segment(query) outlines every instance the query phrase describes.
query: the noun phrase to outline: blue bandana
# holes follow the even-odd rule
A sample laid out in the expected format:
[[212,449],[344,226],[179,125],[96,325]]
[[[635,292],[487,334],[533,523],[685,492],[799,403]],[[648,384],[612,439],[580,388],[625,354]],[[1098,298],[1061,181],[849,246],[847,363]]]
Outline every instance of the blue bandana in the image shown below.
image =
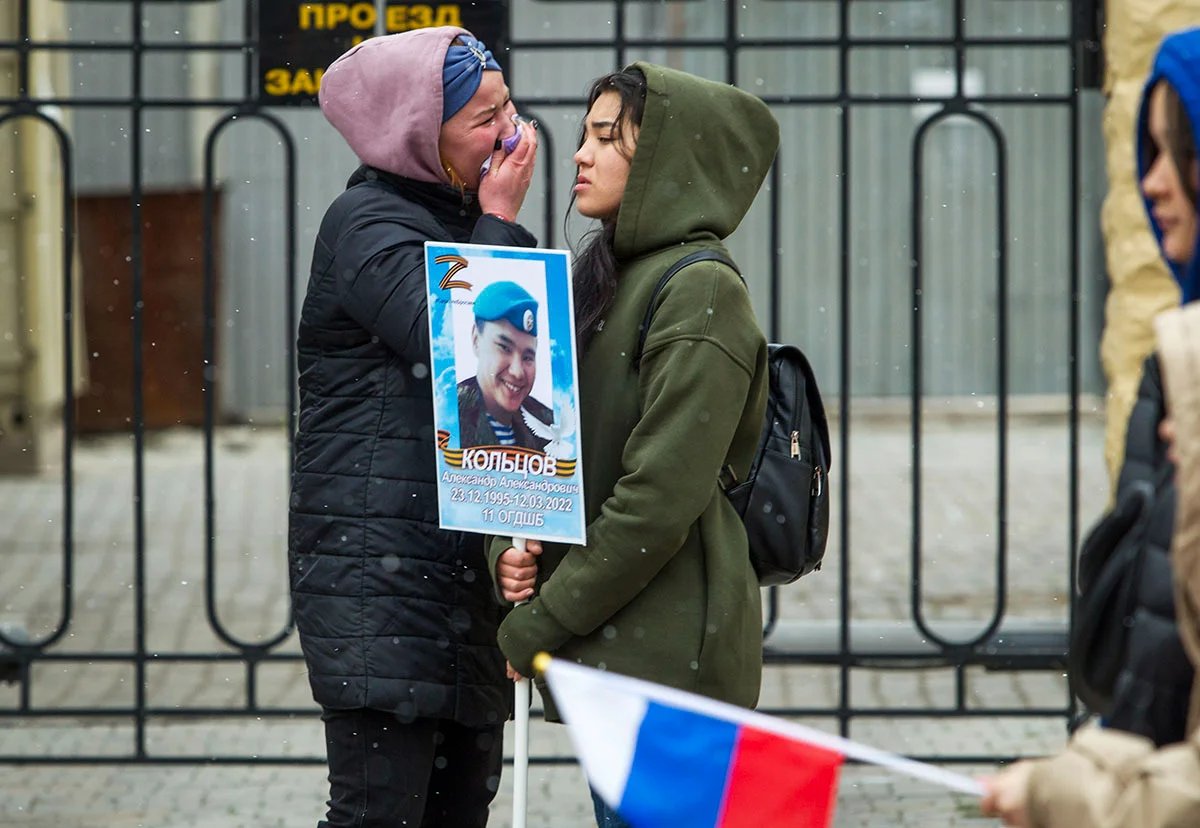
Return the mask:
[[448,47],[443,68],[443,124],[466,105],[480,86],[483,70],[502,70],[491,53],[482,42],[468,35],[461,35]]

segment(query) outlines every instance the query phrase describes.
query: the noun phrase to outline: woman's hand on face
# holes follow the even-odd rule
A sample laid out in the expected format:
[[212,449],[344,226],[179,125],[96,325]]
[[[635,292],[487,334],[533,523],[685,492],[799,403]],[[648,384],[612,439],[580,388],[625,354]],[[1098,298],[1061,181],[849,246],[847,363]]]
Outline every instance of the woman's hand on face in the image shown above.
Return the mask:
[[496,213],[510,220],[515,220],[531,184],[535,166],[538,144],[537,130],[527,123],[518,123],[516,128],[523,131],[521,139],[511,154],[505,154],[504,149],[497,149],[493,154],[489,171],[481,180],[478,193],[480,207],[484,213]]
[[1027,828],[1030,824],[1027,806],[1029,779],[1034,766],[1032,761],[1019,761],[995,776],[985,778],[981,780],[987,791],[980,803],[981,810],[985,816],[993,816],[1001,818],[1006,826],[1017,828]]
[[526,543],[526,550],[522,552],[513,547],[507,548],[499,557],[496,567],[497,583],[505,600],[514,603],[530,599],[534,594],[537,572],[537,556],[543,552],[541,542],[529,539]]

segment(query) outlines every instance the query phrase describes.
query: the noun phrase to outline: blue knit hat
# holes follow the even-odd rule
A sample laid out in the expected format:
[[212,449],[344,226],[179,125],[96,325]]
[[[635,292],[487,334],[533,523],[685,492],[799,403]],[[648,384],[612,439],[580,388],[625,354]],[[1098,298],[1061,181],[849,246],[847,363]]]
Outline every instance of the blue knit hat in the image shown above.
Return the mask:
[[477,322],[497,321],[501,320],[508,321],[517,331],[521,331],[537,337],[537,313],[538,303],[525,289],[511,281],[499,281],[489,285],[480,292],[474,303],[474,314]]
[[500,71],[501,68],[485,45],[480,41],[469,35],[464,34],[459,36],[447,49],[442,72],[443,86],[443,107],[442,122],[445,122],[465,106],[473,96],[480,86],[483,71],[488,70]]

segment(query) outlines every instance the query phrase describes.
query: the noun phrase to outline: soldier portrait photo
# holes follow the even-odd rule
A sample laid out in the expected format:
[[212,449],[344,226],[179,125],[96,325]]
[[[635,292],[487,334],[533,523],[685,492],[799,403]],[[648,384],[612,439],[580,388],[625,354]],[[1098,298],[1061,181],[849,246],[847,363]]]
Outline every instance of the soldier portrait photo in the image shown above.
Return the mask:
[[511,281],[497,281],[482,289],[474,303],[474,322],[471,332],[471,346],[476,362],[476,374],[459,382],[457,387],[461,449],[480,446],[514,446],[543,451],[549,439],[548,430],[553,422],[553,411],[531,395],[537,376],[538,325],[538,302],[526,289]]

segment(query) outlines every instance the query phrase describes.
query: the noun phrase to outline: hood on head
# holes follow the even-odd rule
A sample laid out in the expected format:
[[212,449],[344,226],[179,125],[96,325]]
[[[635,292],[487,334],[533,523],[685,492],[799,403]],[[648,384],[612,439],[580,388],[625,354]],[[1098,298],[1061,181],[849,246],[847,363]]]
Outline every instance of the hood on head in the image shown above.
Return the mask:
[[320,109],[363,163],[406,178],[435,183],[450,183],[441,164],[438,149],[443,101],[442,69],[448,47],[457,36],[470,33],[458,27],[436,27],[371,38],[355,46],[334,61],[323,75],[319,92]]
[[[1153,89],[1161,80],[1170,83],[1178,95],[1187,114],[1194,141],[1200,136],[1200,34],[1200,27],[1171,34],[1164,39],[1156,54],[1150,75],[1144,88],[1137,119],[1137,132],[1135,146],[1138,181],[1143,179],[1147,171],[1146,160],[1151,143],[1148,129],[1150,96]],[[1182,264],[1166,261],[1180,287],[1184,304],[1200,297],[1200,233],[1198,243],[1189,262]],[[1143,196],[1149,223],[1161,248],[1162,234],[1151,214],[1151,201]],[[1180,170],[1180,176],[1188,172]]]
[[733,86],[653,64],[638,62],[632,65],[645,75],[647,90],[642,124],[617,222],[614,246],[618,258],[632,257],[671,245],[711,235],[723,240],[735,230],[751,206],[778,150],[780,127],[762,100]]

